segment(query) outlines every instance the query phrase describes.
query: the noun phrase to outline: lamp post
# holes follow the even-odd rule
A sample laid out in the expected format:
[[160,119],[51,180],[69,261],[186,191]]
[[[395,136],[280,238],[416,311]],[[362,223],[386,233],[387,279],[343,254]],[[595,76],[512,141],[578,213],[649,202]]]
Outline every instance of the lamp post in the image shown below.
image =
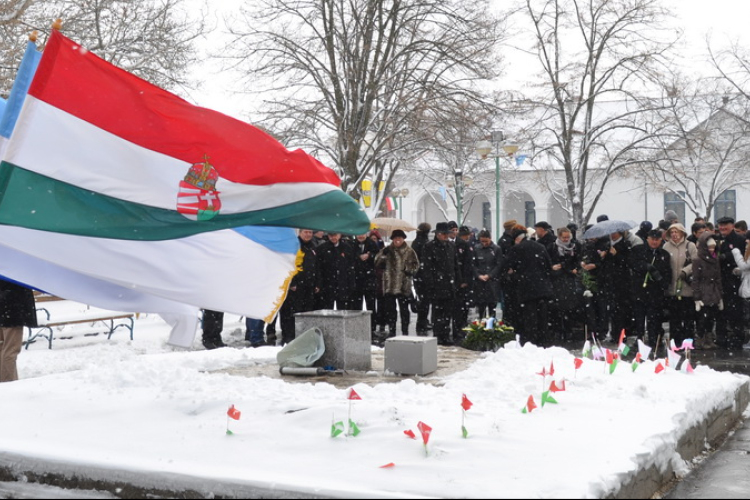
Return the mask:
[[462,192],[463,172],[461,169],[457,169],[454,173],[455,179],[455,187],[457,207],[457,222],[460,227],[462,224]]
[[504,144],[504,135],[502,131],[492,131],[491,136],[492,142],[486,139],[478,142],[475,146],[475,151],[482,159],[486,159],[490,155],[494,148],[495,170],[495,202],[496,206],[495,215],[495,238],[500,238],[500,228],[501,224],[500,211],[500,151],[501,147],[506,157],[511,157],[518,151],[518,146],[514,144]]
[[401,189],[395,188],[391,193],[392,197],[398,200],[399,218],[403,219],[402,212],[402,208],[403,198],[407,197],[410,191],[406,188]]

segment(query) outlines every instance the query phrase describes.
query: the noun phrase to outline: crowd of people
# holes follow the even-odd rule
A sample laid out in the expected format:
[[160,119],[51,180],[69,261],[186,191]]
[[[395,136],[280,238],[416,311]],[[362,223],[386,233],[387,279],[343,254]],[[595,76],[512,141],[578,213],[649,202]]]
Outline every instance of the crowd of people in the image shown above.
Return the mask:
[[[741,349],[745,343],[745,320],[750,312],[750,245],[746,245],[747,223],[727,217],[718,219],[716,226],[697,217],[688,231],[671,210],[657,224],[644,220],[638,228],[618,229],[595,238],[584,238],[592,223],[579,235],[575,223],[555,229],[542,220],[529,229],[510,219],[503,224],[504,233],[495,242],[490,232],[457,225],[454,221],[420,224],[410,245],[404,230],[392,230],[387,245],[377,230],[355,236],[300,230],[298,235],[303,259],[278,316],[282,346],[295,338],[294,313],[323,309],[370,310],[373,344],[382,346],[388,337],[408,334],[413,315],[417,335],[434,335],[440,345],[460,345],[465,338],[470,312],[479,318],[499,317],[525,340],[544,347],[578,338],[617,339],[623,331],[627,337],[640,339],[655,348],[668,338],[678,344],[691,337],[696,348]],[[248,319],[247,338],[253,346],[277,343],[275,322],[265,325],[257,320]],[[216,336],[207,340],[204,327],[204,346],[219,347]],[[600,214],[595,225],[605,224],[609,217]]]

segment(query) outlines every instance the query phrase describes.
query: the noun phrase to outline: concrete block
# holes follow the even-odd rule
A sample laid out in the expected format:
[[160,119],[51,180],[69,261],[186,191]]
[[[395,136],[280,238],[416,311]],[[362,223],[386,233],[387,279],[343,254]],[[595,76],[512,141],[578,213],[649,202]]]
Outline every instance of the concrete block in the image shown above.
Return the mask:
[[325,354],[312,366],[319,367],[332,366],[338,369],[367,371],[371,369],[371,334],[370,311],[328,310],[318,310],[295,314],[295,334],[300,335],[310,328],[318,327],[323,334],[325,345]]
[[407,375],[424,375],[434,372],[437,368],[437,337],[396,336],[387,339],[385,343],[384,362],[385,371]]

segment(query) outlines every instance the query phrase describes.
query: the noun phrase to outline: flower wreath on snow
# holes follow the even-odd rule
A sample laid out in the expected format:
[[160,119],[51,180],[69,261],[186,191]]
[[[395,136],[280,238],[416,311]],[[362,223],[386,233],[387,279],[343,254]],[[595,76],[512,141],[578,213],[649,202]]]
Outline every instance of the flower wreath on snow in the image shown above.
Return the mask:
[[463,347],[471,350],[482,351],[496,351],[509,341],[515,340],[515,332],[513,327],[506,325],[501,321],[494,321],[489,329],[487,325],[490,318],[486,318],[481,320],[475,320],[466,327],[462,329],[468,333],[462,344]]

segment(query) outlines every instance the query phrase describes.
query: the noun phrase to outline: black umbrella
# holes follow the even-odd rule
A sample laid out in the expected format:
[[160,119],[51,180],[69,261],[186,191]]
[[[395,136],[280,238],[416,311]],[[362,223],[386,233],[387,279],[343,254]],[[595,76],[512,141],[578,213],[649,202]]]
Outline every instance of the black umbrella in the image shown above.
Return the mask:
[[613,233],[626,231],[632,229],[638,225],[637,222],[629,220],[625,221],[621,220],[605,220],[595,224],[585,231],[581,238],[586,239],[593,239],[611,235]]

